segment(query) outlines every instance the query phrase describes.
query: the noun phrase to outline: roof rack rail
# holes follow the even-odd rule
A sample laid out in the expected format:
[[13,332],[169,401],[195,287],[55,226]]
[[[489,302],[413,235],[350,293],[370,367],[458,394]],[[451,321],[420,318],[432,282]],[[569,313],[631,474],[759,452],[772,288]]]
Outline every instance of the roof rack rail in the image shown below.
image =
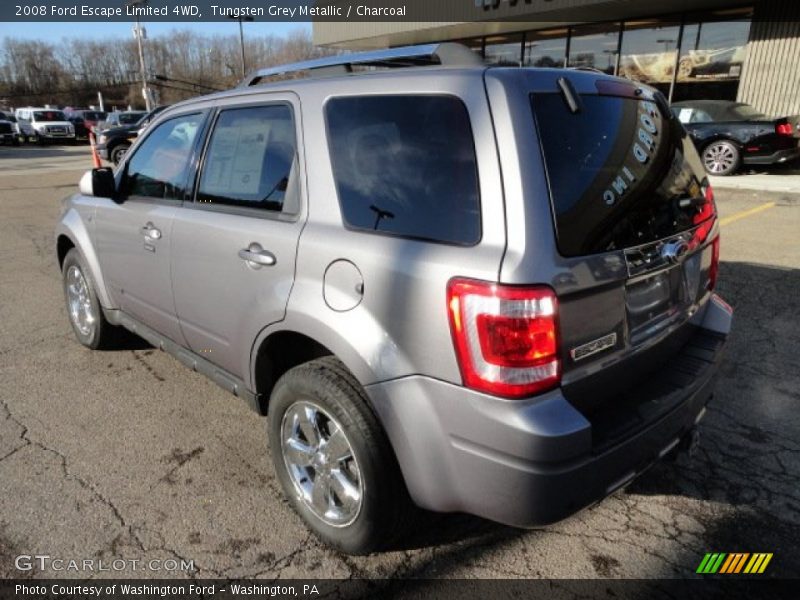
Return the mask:
[[478,66],[484,64],[481,58],[466,46],[457,43],[448,42],[435,44],[410,46],[334,56],[259,69],[247,75],[237,87],[244,88],[256,85],[266,78],[283,75],[288,75],[305,71],[309,72],[309,76],[332,76],[352,73],[354,65],[369,67],[400,68],[437,65],[444,66]]

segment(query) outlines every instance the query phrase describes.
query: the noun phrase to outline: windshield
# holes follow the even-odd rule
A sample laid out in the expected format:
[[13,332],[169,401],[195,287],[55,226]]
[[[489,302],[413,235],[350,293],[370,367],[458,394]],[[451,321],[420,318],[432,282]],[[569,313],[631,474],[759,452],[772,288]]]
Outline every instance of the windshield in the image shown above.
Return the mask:
[[136,124],[148,113],[138,112],[136,113],[120,113],[118,119],[120,124]]
[[748,104],[736,104],[723,107],[725,110],[720,111],[722,114],[727,116],[729,120],[758,120],[768,118],[764,114]]
[[580,110],[573,113],[564,98],[556,93],[536,93],[531,98],[549,181],[559,249],[563,256],[587,255],[640,245],[665,238],[693,227],[693,214],[683,208],[686,199],[701,197],[701,184],[697,175],[702,169],[685,131],[676,121],[665,118],[655,102],[611,96],[580,95]]
[[679,104],[673,107],[673,112],[683,124],[697,123],[720,122],[754,121],[767,120],[767,116],[749,105],[737,103],[719,102],[721,103]]
[[50,110],[46,111],[34,111],[33,116],[33,120],[37,122],[43,122],[66,121],[67,119],[62,111],[54,110]]

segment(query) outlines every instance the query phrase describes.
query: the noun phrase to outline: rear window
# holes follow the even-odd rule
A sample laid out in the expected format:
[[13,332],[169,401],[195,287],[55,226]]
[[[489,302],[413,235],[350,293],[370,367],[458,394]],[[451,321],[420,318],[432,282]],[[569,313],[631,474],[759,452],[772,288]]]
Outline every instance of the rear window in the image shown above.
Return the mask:
[[665,118],[654,101],[601,95],[580,95],[578,112],[573,113],[562,95],[557,93],[536,93],[531,98],[550,186],[559,250],[563,256],[589,255],[652,242],[692,228],[694,212],[680,206],[682,200],[701,197],[700,166],[688,136],[676,120]]
[[345,224],[353,229],[461,245],[474,245],[481,237],[478,179],[473,138],[466,106],[458,99],[448,96],[369,96],[331,99],[326,106],[329,146],[336,186]]

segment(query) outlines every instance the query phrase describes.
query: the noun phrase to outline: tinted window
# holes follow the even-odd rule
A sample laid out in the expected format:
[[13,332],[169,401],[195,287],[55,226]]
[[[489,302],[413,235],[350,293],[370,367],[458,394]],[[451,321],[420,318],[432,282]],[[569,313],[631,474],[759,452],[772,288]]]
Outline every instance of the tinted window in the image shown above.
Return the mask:
[[291,109],[285,104],[227,110],[221,112],[212,134],[204,163],[197,199],[201,203],[232,205],[261,208],[281,212],[292,177],[292,168],[295,163],[295,132]]
[[441,96],[373,96],[331,99],[326,105],[329,145],[336,185],[345,224],[354,228],[451,243],[470,245],[480,240],[480,214],[477,171],[473,138],[466,106],[457,98]]
[[567,256],[591,254],[652,242],[693,227],[694,205],[682,201],[702,196],[698,175],[702,170],[690,140],[681,126],[661,113],[655,102],[608,96],[584,95],[580,97],[581,109],[573,114],[560,94],[533,94],[532,100],[551,189],[560,252]]
[[165,199],[183,199],[185,190],[189,160],[203,117],[200,113],[173,118],[162,123],[152,131],[137,149],[127,164],[123,191],[128,195]]

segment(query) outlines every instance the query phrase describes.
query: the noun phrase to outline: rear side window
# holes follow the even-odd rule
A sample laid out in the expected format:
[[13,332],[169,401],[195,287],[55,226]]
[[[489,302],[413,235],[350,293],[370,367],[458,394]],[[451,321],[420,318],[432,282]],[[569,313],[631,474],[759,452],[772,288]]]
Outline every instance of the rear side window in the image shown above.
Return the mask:
[[326,106],[329,147],[336,186],[344,221],[351,228],[426,240],[463,245],[474,245],[480,240],[481,230],[478,179],[473,136],[466,107],[459,99],[448,96],[368,96],[331,99]]
[[557,93],[536,93],[531,98],[551,190],[559,251],[564,256],[588,255],[649,243],[692,228],[694,213],[683,200],[701,197],[700,165],[690,139],[677,121],[664,117],[655,101],[600,95],[581,95],[577,112],[571,111],[564,97]]
[[292,170],[295,163],[295,132],[291,108],[287,105],[272,105],[224,110],[220,114],[211,137],[203,167],[197,198],[199,203],[256,208],[272,211],[282,211],[292,175]]

